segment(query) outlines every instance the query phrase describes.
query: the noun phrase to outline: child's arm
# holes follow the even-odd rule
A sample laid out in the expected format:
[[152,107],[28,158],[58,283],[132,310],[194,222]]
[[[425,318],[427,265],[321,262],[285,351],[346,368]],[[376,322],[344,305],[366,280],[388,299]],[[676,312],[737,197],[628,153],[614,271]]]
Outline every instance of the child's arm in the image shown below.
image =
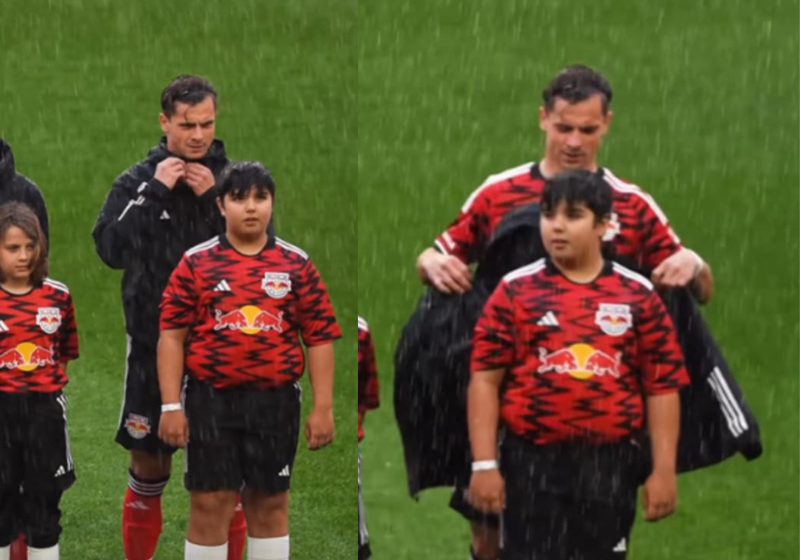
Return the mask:
[[162,411],[159,427],[159,438],[166,443],[175,447],[183,447],[188,439],[188,424],[180,402],[181,385],[183,376],[184,350],[184,345],[188,332],[188,328],[162,330],[160,334],[157,351],[157,362],[159,385],[161,393]]
[[307,440],[309,449],[314,450],[324,447],[332,442],[334,437],[333,402],[334,356],[333,343],[307,347],[308,371],[312,388],[313,408],[305,427],[305,436]]

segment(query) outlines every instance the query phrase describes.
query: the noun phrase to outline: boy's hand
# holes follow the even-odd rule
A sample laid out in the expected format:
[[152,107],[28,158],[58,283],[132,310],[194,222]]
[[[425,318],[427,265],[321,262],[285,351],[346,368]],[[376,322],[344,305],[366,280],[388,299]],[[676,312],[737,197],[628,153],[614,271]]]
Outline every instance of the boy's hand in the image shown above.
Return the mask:
[[331,408],[324,408],[314,407],[308,418],[305,427],[305,436],[310,450],[318,450],[330,444],[334,438],[334,420]]

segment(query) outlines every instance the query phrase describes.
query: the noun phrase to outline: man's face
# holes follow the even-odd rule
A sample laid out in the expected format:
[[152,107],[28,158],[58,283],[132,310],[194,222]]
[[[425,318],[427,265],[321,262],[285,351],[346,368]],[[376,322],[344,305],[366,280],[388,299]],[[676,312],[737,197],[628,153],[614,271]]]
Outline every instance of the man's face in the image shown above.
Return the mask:
[[584,263],[588,259],[592,257],[592,253],[600,254],[601,240],[607,226],[607,220],[596,221],[594,213],[583,203],[571,205],[562,200],[555,208],[541,214],[540,221],[541,233],[545,248],[549,255],[555,260],[563,262]]
[[159,115],[161,127],[166,136],[167,142],[167,148],[171,153],[189,160],[195,160],[200,159],[206,155],[214,139],[216,110],[213,98],[209,96],[199,103],[192,105],[180,102],[176,103],[175,112],[170,118],[163,114]]
[[546,134],[545,158],[550,174],[556,174],[569,169],[585,169],[593,171],[597,168],[596,157],[603,137],[606,133],[612,117],[611,112],[603,113],[601,94],[596,94],[585,100],[572,104],[562,98],[556,98],[553,108],[549,112],[542,106],[539,111],[540,127]]

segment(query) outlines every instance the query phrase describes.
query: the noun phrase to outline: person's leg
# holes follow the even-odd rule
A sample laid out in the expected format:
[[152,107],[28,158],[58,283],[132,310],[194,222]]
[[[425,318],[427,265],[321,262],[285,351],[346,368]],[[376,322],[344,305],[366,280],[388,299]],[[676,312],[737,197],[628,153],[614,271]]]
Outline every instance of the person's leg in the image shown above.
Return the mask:
[[358,464],[357,478],[358,488],[358,556],[359,560],[367,560],[371,555],[371,550],[369,544],[369,538],[365,516],[365,510],[362,495],[361,477],[362,469],[362,461],[359,447],[357,452]]
[[242,560],[245,549],[247,534],[247,525],[242,503],[241,496],[239,493],[234,513],[229,528],[227,560]]
[[62,529],[60,525],[61,511],[59,507],[62,491],[58,489],[43,491],[33,489],[28,485],[25,492],[21,495],[22,513],[23,524],[28,548],[27,554],[29,560],[59,560],[59,540]]
[[197,545],[208,546],[219,546],[228,542],[228,531],[237,501],[237,492],[229,490],[217,490],[215,491],[191,491],[190,496],[190,515],[187,536],[187,541]]
[[289,502],[288,491],[284,491],[276,494],[267,494],[246,487],[243,493],[243,504],[248,527],[248,553],[247,560],[288,560],[290,547],[289,538],[288,513],[288,506]]

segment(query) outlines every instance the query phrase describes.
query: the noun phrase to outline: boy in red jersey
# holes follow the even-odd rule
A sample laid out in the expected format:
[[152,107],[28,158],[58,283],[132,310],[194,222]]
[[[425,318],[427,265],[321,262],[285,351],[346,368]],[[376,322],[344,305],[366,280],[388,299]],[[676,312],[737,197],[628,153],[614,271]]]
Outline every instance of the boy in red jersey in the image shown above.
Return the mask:
[[[236,162],[224,170],[219,187],[219,207],[226,220],[226,233],[187,251],[171,278],[162,298],[158,355],[158,371],[163,405],[158,436],[171,446],[186,446],[185,485],[192,495],[185,559],[226,560],[228,529],[240,487],[248,529],[248,560],[280,560],[289,559],[288,492],[300,426],[300,379],[307,361],[315,403],[304,429],[310,449],[319,449],[331,443],[334,433],[332,406],[334,362],[333,341],[341,337],[327,291],[314,265],[302,250],[266,233],[271,216],[275,185],[269,171],[258,162]],[[185,416],[181,402],[181,382],[186,372]],[[300,337],[308,350],[305,357]]]
[[367,322],[362,318],[358,316],[358,441],[359,445],[358,458],[358,496],[359,560],[365,560],[371,556],[363,502],[361,491],[361,467],[360,444],[364,437],[363,420],[367,411],[379,408],[379,387],[375,362],[375,354],[371,336]]
[[74,310],[69,290],[64,284],[48,278],[47,245],[40,225],[33,211],[21,203],[9,203],[0,207],[0,560],[9,560],[11,542],[21,530],[27,539],[29,560],[59,560],[60,514],[59,504],[62,493],[74,483],[75,476],[68,435],[66,414],[67,400],[62,391],[68,380],[66,371],[68,362],[78,357],[78,341]]
[[[658,520],[675,510],[677,490],[675,465],[679,428],[679,388],[689,382],[671,320],[650,280],[602,257],[601,246],[611,212],[612,192],[605,182],[589,171],[576,169],[546,180],[541,203],[541,231],[548,257],[506,275],[490,298],[475,329],[468,402],[470,438],[474,460],[469,494],[472,505],[483,512],[503,513],[503,560],[624,560],[635,515],[637,487],[644,481],[645,519]],[[652,471],[647,473],[640,443],[646,429],[652,443]],[[498,424],[505,429],[498,468]]]

